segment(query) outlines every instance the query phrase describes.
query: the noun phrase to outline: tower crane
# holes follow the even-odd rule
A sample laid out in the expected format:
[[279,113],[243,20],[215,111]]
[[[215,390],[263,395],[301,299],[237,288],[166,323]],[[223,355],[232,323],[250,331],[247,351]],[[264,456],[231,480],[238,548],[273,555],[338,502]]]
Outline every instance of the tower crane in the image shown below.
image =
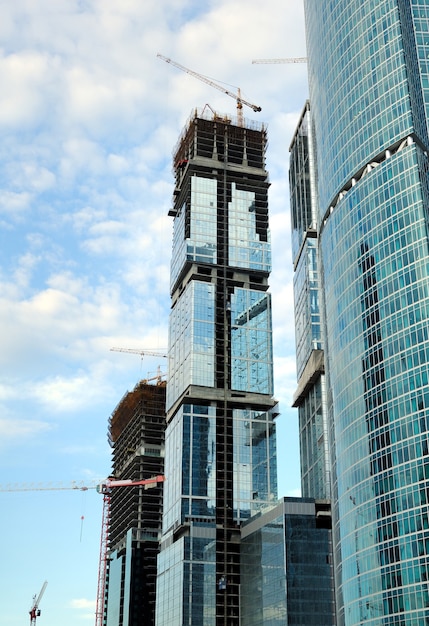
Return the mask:
[[[111,351],[135,354],[141,355],[142,360],[144,356],[154,356],[164,358],[168,358],[168,355],[164,353],[166,350],[155,351],[142,349],[124,348],[113,347],[109,350]],[[157,380],[157,385],[161,384],[163,376],[166,376],[166,374],[161,372],[159,365],[158,367],[157,376],[150,378],[146,378],[142,380],[143,383],[147,383],[152,380]]]
[[160,365],[159,367],[158,365],[157,371],[157,375],[144,379],[143,378],[141,382],[144,384],[148,384],[151,380],[152,381],[156,380],[156,385],[158,386],[162,384],[162,380],[165,376],[166,378],[166,373],[161,371]]
[[237,93],[234,93],[208,78],[174,61],[170,58],[166,57],[159,53],[156,55],[166,62],[178,68],[211,86],[223,92],[236,100],[238,125],[242,127],[244,122],[242,109],[244,104],[250,108],[255,112],[259,112],[262,110],[259,106],[249,102],[242,98],[240,88],[237,88]]
[[124,348],[114,347],[109,350],[111,351],[127,353],[138,354],[142,357],[147,356],[153,356],[165,358],[169,358],[167,354],[164,354],[165,350],[154,351],[150,350],[142,349]]
[[258,59],[252,60],[252,64],[272,64],[295,63],[307,63],[307,57],[295,57],[291,58],[285,58],[263,59]]
[[30,616],[30,625],[36,625],[36,618],[40,616],[41,612],[39,608],[40,603],[48,583],[45,581],[37,597],[35,594],[33,597],[32,606],[29,612]]
[[125,487],[144,486],[145,489],[155,487],[166,479],[163,475],[159,475],[152,478],[138,481],[109,479],[100,484],[97,488],[98,492],[103,494],[103,505],[102,526],[100,546],[99,572],[98,577],[95,626],[103,626],[103,621],[105,601],[106,581],[108,557],[108,547],[110,514],[110,494],[112,488]]
[[[26,484],[22,486],[18,485],[0,485],[0,491],[27,491],[38,490],[42,491],[47,490],[67,489],[84,491],[95,488],[97,492],[103,495],[103,506],[98,577],[96,605],[96,613],[95,626],[103,626],[103,620],[105,600],[105,595],[108,555],[108,547],[110,516],[110,498],[111,490],[115,488],[124,488],[142,486],[146,489],[156,486],[165,481],[165,476],[161,475],[157,475],[148,479],[134,481],[130,479],[117,479],[110,477],[103,481],[96,484],[84,485],[73,482],[69,487],[61,485],[57,486],[40,484],[33,486]],[[46,580],[38,596],[34,596],[32,607],[30,611],[30,626],[36,626],[36,617],[40,616],[39,604],[47,585]]]

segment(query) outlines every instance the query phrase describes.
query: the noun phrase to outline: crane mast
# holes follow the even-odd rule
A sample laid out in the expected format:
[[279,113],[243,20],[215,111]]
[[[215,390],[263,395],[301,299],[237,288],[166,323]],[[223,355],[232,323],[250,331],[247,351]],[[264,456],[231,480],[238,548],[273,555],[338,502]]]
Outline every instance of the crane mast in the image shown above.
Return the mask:
[[170,58],[166,57],[159,53],[156,55],[166,62],[189,74],[235,99],[237,106],[237,117],[239,126],[243,126],[244,122],[242,109],[244,104],[250,108],[255,112],[259,112],[262,110],[259,106],[247,101],[241,97],[241,92],[240,88],[237,88],[237,94],[225,88],[207,77],[192,70],[174,61]]
[[30,616],[30,625],[32,626],[36,624],[36,618],[40,616],[41,612],[39,608],[40,603],[48,583],[45,581],[40,591],[38,596],[34,595],[33,599],[32,606],[29,612]]
[[146,489],[151,487],[155,487],[166,480],[162,474],[151,478],[135,481],[128,479],[117,480],[113,478],[105,480],[97,487],[97,491],[103,495],[103,505],[102,526],[100,546],[99,569],[97,592],[95,626],[103,626],[104,620],[106,586],[107,566],[109,555],[109,535],[110,513],[110,494],[112,488],[142,486]]
[[[103,626],[105,603],[106,581],[109,545],[108,547],[109,535],[110,511],[110,497],[112,489],[117,488],[137,487],[140,486],[146,489],[157,486],[165,481],[165,475],[159,475],[146,479],[137,480],[127,479],[118,479],[110,477],[100,482],[96,485],[85,485],[73,483],[69,486],[57,486],[50,484],[47,485],[39,484],[31,486],[27,484],[23,486],[17,485],[8,485],[4,486],[0,485],[0,491],[6,491],[61,490],[65,489],[85,491],[89,489],[96,489],[97,492],[103,495],[103,506],[98,578],[95,620],[95,626]],[[45,581],[38,596],[34,595],[32,606],[29,612],[30,616],[30,626],[36,626],[36,618],[40,616],[40,612],[39,605],[48,583]]]

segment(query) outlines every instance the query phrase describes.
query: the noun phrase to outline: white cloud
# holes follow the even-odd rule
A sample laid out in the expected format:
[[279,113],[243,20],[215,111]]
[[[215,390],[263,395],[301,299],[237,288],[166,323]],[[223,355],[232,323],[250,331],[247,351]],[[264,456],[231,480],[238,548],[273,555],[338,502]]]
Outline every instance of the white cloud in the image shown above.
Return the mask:
[[105,155],[102,149],[98,143],[87,138],[81,137],[71,137],[62,143],[62,154],[60,162],[60,172],[61,176],[67,184],[71,184],[79,174],[85,173],[87,175],[100,175],[104,170],[104,165]]
[[19,219],[22,212],[28,210],[30,205],[31,197],[30,193],[26,192],[17,192],[4,190],[0,192],[0,214],[7,214],[10,219]]
[[[305,56],[301,0],[247,0],[224,0],[204,2],[193,0],[44,0],[40,2],[15,1],[0,4],[0,129],[0,225],[3,233],[0,250],[0,425],[2,481],[28,479],[73,478],[84,467],[90,474],[107,475],[110,463],[105,436],[108,417],[125,391],[164,362],[132,354],[114,354],[108,348],[166,348],[169,305],[169,275],[173,220],[168,216],[174,185],[170,156],[190,111],[207,103],[220,112],[235,113],[235,103],[230,97],[156,58],[159,51],[193,70],[242,88],[244,96],[263,107],[259,115],[245,109],[245,116],[268,124],[269,142],[267,157],[271,180],[270,203],[274,270],[270,278],[273,301],[276,392],[282,413],[288,413],[296,382],[293,349],[294,344],[287,172],[289,142],[306,96],[305,81],[306,66],[252,66],[252,58]],[[65,583],[58,590],[58,599],[73,615],[63,615],[64,626],[94,617],[94,604],[83,598],[91,597],[96,572],[82,588],[69,589],[91,569],[82,555],[79,571],[60,571]],[[299,443],[283,416],[278,423],[288,447]],[[10,624],[17,598],[10,609],[2,605],[3,619]],[[287,473],[293,490],[298,482],[295,469]],[[47,626],[56,622],[47,609],[43,619]],[[22,532],[12,543],[23,547]],[[68,605],[70,597],[77,598],[74,610]],[[28,454],[25,443],[30,442],[35,453]],[[49,552],[50,540],[43,536],[45,549]]]
[[[13,419],[8,419],[0,418],[0,443],[3,447],[13,441],[19,441],[23,442],[28,439],[35,437],[52,430],[53,426],[50,423],[37,420]],[[18,388],[14,394],[10,389],[4,387],[0,391],[0,398],[5,399],[8,397],[18,398],[20,394]],[[5,392],[4,397],[2,392]]]
[[[29,379],[36,398],[47,403],[50,393],[64,408],[75,405],[74,394],[94,378],[98,361],[116,336],[129,345],[165,338],[169,301],[169,275],[172,222],[167,216],[174,182],[171,172],[171,152],[190,109],[209,101],[222,111],[234,111],[234,104],[227,96],[155,58],[159,50],[193,69],[243,87],[251,99],[263,103],[261,121],[270,116],[268,159],[274,173],[270,194],[274,268],[271,280],[273,290],[276,351],[281,355],[293,345],[292,297],[289,218],[285,213],[288,193],[286,179],[289,140],[297,118],[291,100],[296,90],[287,88],[300,71],[305,76],[305,66],[252,66],[251,58],[303,55],[301,3],[270,0],[264,10],[256,0],[248,1],[244,18],[241,1],[231,0],[205,5],[192,1],[167,0],[146,2],[110,0],[97,4],[47,0],[42,7],[37,4],[31,9],[19,1],[10,6],[0,28],[5,38],[0,67],[8,91],[4,118],[33,130],[34,135],[19,135],[0,149],[9,173],[0,198],[0,211],[9,219],[8,228],[25,233],[20,246],[10,254],[8,271],[3,273],[0,318],[4,332],[0,362],[16,373],[20,364]],[[97,383],[102,391],[105,384],[99,377]]]
[[93,609],[95,612],[95,600],[90,600],[83,598],[78,598],[80,599],[75,599],[71,600],[70,604],[71,608],[80,610],[83,609]]
[[39,193],[44,192],[51,188],[55,185],[56,179],[55,174],[44,167],[40,167],[37,163],[24,163],[21,170],[22,180],[15,180],[14,183],[21,188],[26,186]]
[[80,598],[71,600],[70,605],[69,603],[70,608],[80,613],[75,614],[74,618],[80,620],[94,620],[94,616],[96,607],[96,603],[95,600],[89,600],[84,598]]
[[90,206],[85,206],[70,215],[66,216],[66,221],[72,222],[72,226],[76,231],[78,235],[80,235],[88,231],[91,226],[98,221],[106,219],[106,212],[100,209],[96,209]]
[[41,121],[43,113],[45,100],[58,66],[58,61],[45,53],[41,54],[35,51],[22,50],[21,52],[0,56],[0,80],[1,90],[0,125],[6,128],[10,131],[12,126],[20,129],[27,128]]
[[38,401],[44,405],[51,411],[55,410],[60,413],[64,411],[75,411],[83,408],[94,402],[94,389],[88,376],[84,374],[71,377],[64,377],[56,376],[45,380],[41,383],[37,384],[30,392]]

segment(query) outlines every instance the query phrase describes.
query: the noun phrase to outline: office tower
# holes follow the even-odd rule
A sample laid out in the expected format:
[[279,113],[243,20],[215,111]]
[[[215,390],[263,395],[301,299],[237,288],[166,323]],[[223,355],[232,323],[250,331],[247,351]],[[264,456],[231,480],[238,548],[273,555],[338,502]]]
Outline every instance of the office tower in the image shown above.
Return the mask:
[[311,113],[317,151],[318,237],[324,296],[325,366],[331,439],[334,544],[339,625],[353,626],[358,624],[416,626],[429,623],[429,448],[429,391],[428,380],[429,343],[428,130],[428,52],[429,2],[415,0],[305,0]]
[[315,149],[312,128],[310,104],[307,100],[290,146],[290,159],[289,176],[292,240],[292,251],[294,271],[294,287],[296,354],[298,385],[292,406],[298,407],[300,442],[301,480],[301,491],[303,497],[330,499],[330,461],[324,365],[323,334],[321,315],[321,287],[318,254],[317,204]]
[[174,217],[173,247],[171,269],[171,304],[169,350],[169,379],[167,389],[167,414],[163,533],[158,565],[158,579],[156,624],[164,626],[238,626],[240,617],[240,523],[277,500],[275,432],[276,402],[273,397],[271,305],[268,282],[271,267],[267,193],[269,182],[265,166],[266,128],[253,122],[237,125],[228,118],[215,115],[208,109],[193,113],[184,129],[174,153],[175,190],[170,215]]
[[240,623],[249,626],[332,626],[336,624],[334,603],[330,504],[307,498],[283,498],[277,505],[261,516],[255,517],[244,523],[242,530],[241,555],[241,580],[243,598]]
[[[112,490],[110,498],[109,551],[108,571],[106,583],[106,626],[155,626],[156,570],[162,519],[162,483],[147,489],[143,486],[129,487],[119,487]],[[109,419],[109,442],[112,447],[112,474],[117,479],[143,480],[164,474],[165,397],[166,393],[165,381],[154,385],[142,380],[133,391],[125,394]]]

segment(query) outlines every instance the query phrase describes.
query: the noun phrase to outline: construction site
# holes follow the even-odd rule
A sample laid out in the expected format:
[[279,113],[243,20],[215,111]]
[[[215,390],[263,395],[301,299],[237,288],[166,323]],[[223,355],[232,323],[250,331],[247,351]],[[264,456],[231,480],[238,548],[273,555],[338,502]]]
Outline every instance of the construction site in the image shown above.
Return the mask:
[[154,623],[156,576],[156,564],[161,530],[164,462],[165,404],[166,383],[159,374],[154,385],[146,380],[139,382],[133,390],[125,394],[109,418],[108,438],[112,449],[112,474],[119,483],[123,480],[147,483],[136,486],[111,490],[107,525],[104,529],[108,548],[105,564],[105,576],[101,570],[99,585],[100,591],[105,590],[100,623],[106,625],[128,623],[138,626]]
[[[156,624],[209,624],[235,626],[240,623],[240,526],[243,521],[277,498],[275,459],[273,453],[277,401],[273,397],[271,327],[271,298],[268,290],[271,256],[268,222],[268,174],[265,168],[267,134],[264,125],[242,117],[243,100],[236,96],[238,116],[220,115],[207,105],[201,110],[194,110],[185,125],[173,154],[175,185],[170,216],[174,217],[172,262],[170,279],[171,303],[169,346],[169,374],[166,404],[166,474],[169,482],[164,501],[164,526],[158,566],[158,579]],[[179,475],[172,475],[173,466]]]

